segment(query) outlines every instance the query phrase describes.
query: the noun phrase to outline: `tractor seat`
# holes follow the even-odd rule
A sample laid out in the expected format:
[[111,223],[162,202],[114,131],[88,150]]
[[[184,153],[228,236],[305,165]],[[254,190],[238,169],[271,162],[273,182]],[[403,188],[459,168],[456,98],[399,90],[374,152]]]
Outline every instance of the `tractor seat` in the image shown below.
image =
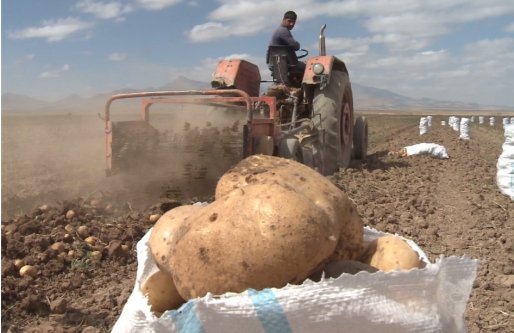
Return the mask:
[[[268,47],[266,61],[271,72],[272,77],[274,82],[281,83],[288,85],[293,81],[296,81],[298,74],[294,70],[298,62],[298,60],[294,48],[290,46],[283,46],[271,45]],[[303,73],[300,74],[303,76]]]

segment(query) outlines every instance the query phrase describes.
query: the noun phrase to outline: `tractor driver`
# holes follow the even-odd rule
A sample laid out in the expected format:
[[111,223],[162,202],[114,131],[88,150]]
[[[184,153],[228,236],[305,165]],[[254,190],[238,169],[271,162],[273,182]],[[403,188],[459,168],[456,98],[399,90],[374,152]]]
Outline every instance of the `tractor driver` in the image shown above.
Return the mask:
[[[294,27],[297,19],[297,14],[293,11],[287,11],[284,15],[282,21],[280,25],[274,32],[271,39],[269,46],[289,46],[296,51],[300,49],[300,43],[293,38],[291,31]],[[304,62],[298,61],[297,63],[291,71],[293,73],[300,76],[300,80],[303,75],[306,66]],[[297,54],[294,54],[295,59]]]

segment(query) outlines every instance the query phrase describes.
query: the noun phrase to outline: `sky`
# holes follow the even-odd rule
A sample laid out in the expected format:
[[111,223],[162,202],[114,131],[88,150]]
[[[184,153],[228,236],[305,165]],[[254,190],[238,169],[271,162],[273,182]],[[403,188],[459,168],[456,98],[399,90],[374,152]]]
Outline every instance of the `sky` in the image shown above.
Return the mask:
[[266,49],[273,31],[280,23],[285,10],[294,10],[299,16],[292,34],[311,55],[317,55],[320,26],[327,24],[325,33],[327,54],[336,56],[345,62],[352,82],[367,86],[384,89],[410,97],[514,107],[514,0],[346,0],[342,1],[284,0],[280,1],[194,0],[3,0],[1,4],[1,53],[2,93],[21,94],[48,101],[55,101],[75,94],[85,97],[126,88],[142,89],[162,86],[180,76],[209,83],[218,61],[225,58],[242,58],[259,65],[263,79],[271,78],[265,62]]

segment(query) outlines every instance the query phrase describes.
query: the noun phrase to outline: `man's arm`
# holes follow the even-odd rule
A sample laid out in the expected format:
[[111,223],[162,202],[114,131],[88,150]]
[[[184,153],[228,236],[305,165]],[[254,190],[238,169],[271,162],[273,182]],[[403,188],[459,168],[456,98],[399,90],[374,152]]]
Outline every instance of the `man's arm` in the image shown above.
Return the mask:
[[292,47],[296,50],[300,50],[300,43],[294,39],[290,31],[290,30],[285,27],[282,27],[278,29],[277,30],[273,36],[271,43],[271,45],[288,45]]

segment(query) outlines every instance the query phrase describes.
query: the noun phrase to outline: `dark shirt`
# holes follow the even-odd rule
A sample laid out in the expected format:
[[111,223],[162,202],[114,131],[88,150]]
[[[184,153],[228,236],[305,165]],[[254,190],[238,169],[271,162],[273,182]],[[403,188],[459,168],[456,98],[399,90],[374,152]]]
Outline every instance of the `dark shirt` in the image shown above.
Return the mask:
[[290,30],[286,27],[285,27],[281,25],[274,31],[269,45],[279,45],[290,46],[294,48],[294,50],[299,50],[300,48],[300,43],[294,39],[292,35]]

